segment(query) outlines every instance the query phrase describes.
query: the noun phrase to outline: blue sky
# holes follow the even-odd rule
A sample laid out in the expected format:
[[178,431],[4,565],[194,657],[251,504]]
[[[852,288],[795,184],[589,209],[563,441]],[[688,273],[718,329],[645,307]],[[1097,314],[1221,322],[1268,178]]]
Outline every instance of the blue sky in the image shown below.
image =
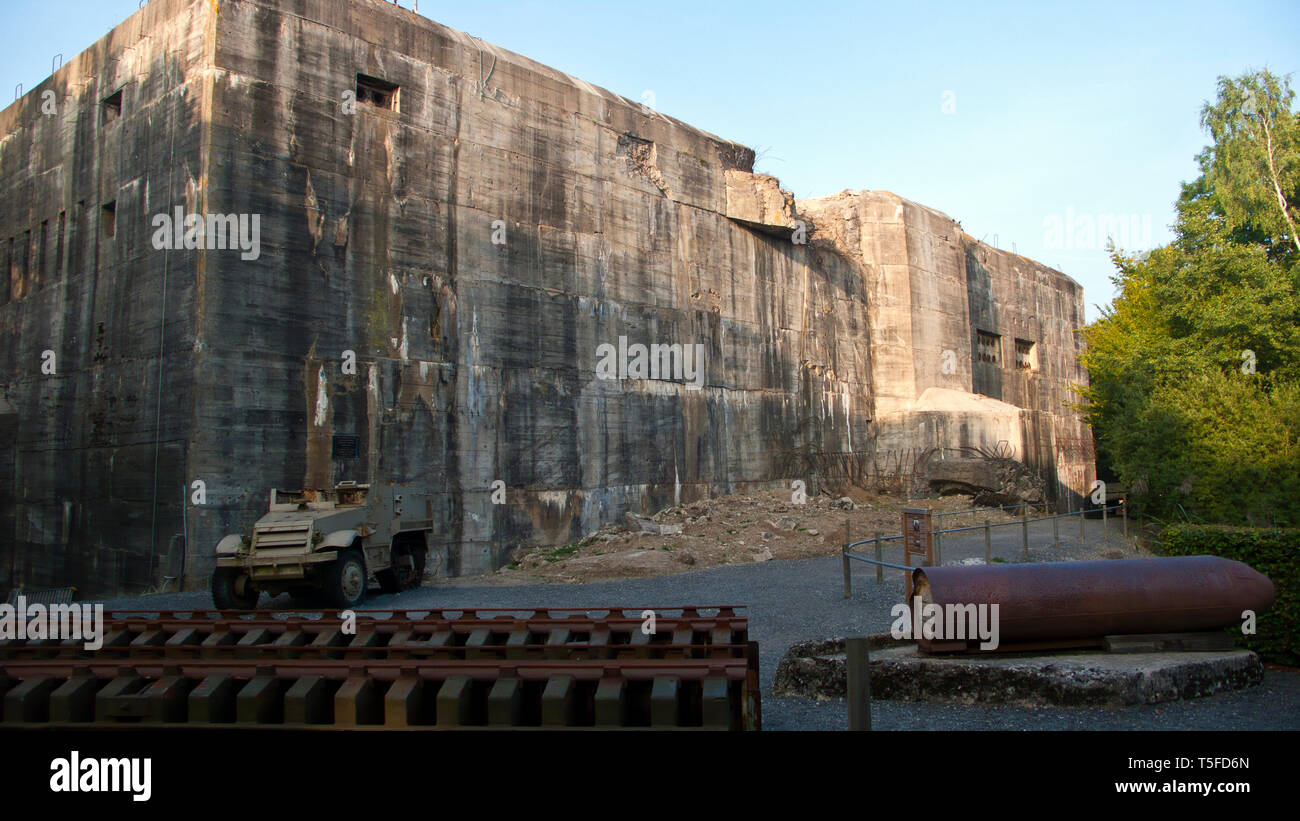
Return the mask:
[[[1059,268],[1084,284],[1089,320],[1112,297],[1112,267],[1089,222],[1121,218],[1129,248],[1166,243],[1179,183],[1196,175],[1194,156],[1209,140],[1198,124],[1200,106],[1214,95],[1216,77],[1265,67],[1283,75],[1300,69],[1300,2],[1115,2],[813,3],[739,2],[447,2],[421,1],[419,13],[638,101],[651,91],[657,110],[762,152],[756,170],[776,175],[796,197],[822,196],[846,189],[885,189],[951,215],[971,234]],[[6,0],[7,46],[0,55],[0,80],[30,88],[49,75],[52,55],[74,56],[136,10],[139,0]]]

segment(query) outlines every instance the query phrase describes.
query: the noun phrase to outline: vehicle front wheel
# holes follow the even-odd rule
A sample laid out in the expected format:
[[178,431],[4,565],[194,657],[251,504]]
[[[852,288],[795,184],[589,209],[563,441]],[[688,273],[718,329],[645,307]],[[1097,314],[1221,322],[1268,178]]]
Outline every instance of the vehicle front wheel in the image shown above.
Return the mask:
[[260,591],[253,587],[247,574],[238,568],[218,567],[213,574],[211,582],[211,590],[215,607],[219,610],[251,610],[255,608],[260,597]]
[[366,571],[360,553],[354,549],[340,553],[339,558],[329,567],[327,592],[333,606],[339,609],[353,609],[365,598],[367,585]]

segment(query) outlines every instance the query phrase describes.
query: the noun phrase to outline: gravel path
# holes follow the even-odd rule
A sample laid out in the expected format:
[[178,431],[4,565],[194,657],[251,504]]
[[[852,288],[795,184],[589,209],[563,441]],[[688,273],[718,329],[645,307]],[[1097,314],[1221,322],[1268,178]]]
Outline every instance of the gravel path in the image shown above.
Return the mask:
[[[367,608],[474,607],[660,607],[731,604],[748,606],[751,639],[760,643],[764,727],[775,730],[837,730],[848,726],[844,701],[819,702],[769,695],[778,662],[790,644],[808,639],[888,631],[890,607],[902,598],[901,572],[887,569],[884,584],[876,585],[872,566],[854,562],[854,596],[844,600],[839,556],[722,566],[671,576],[629,579],[580,585],[470,586],[428,586],[394,595],[376,595],[366,601]],[[994,729],[1001,730],[1064,729],[1300,729],[1300,672],[1268,670],[1262,685],[1241,692],[1153,706],[1117,708],[1028,708],[872,701],[873,727],[880,729]],[[1088,520],[1089,542],[1080,544],[1076,520],[1062,520],[1062,547],[1051,549],[1052,530],[1049,522],[1031,524],[1032,557],[1035,561],[1097,558],[1108,554],[1138,555],[1113,523],[1108,543],[1100,540],[1100,521]],[[212,606],[206,591],[107,601],[109,607],[167,609]],[[984,555],[983,534],[977,531],[962,539],[952,535],[943,541],[944,564]],[[993,555],[1014,563],[1024,556],[1019,526],[994,529]],[[898,561],[899,547],[885,553],[886,561]]]

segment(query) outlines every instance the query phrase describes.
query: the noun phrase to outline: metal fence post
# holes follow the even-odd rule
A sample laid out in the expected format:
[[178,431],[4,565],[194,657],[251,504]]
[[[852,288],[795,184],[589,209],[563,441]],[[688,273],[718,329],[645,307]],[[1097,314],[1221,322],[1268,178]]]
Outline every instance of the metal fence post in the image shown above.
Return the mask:
[[848,552],[851,543],[850,532],[850,523],[846,517],[845,530],[845,540],[844,547],[842,551],[842,567],[844,595],[845,600],[851,598],[851,579],[850,560]]
[[870,705],[869,659],[868,641],[865,637],[846,638],[846,675],[849,727],[849,731],[867,731],[871,730]]
[[1022,508],[1022,533],[1024,554],[1026,561],[1029,557],[1028,523],[1028,510],[1027,507]]
[[876,568],[876,578],[877,584],[883,584],[883,567],[880,563],[882,560],[882,550],[881,543],[882,533],[879,531],[875,531],[875,558],[877,563]]
[[1059,518],[1057,514],[1052,514],[1053,530],[1054,547],[1059,548]]
[[1108,543],[1108,539],[1107,520],[1108,520],[1107,513],[1108,508],[1107,504],[1103,501],[1102,507],[1103,539],[1103,543]]
[[1127,509],[1126,500],[1122,500],[1120,504],[1123,526],[1123,535],[1126,539],[1128,535],[1127,518]]
[[943,562],[942,561],[941,532],[936,530],[933,534],[933,540],[936,566],[942,566]]
[[1082,504],[1079,512],[1080,520],[1080,540],[1082,544],[1086,540],[1085,527],[1085,517],[1086,509]]
[[990,526],[989,520],[986,518],[984,522],[985,561],[986,565],[991,564],[991,549]]

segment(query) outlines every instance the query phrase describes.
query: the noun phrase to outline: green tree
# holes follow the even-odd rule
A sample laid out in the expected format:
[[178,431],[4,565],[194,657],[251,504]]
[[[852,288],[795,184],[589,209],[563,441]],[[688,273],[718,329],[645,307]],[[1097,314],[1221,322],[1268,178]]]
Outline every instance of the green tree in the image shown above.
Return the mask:
[[1202,107],[1200,124],[1211,133],[1213,143],[1197,156],[1206,184],[1204,189],[1223,218],[1227,232],[1240,233],[1242,241],[1265,244],[1276,252],[1285,249],[1286,254],[1300,253],[1300,239],[1296,227],[1298,211],[1295,195],[1300,185],[1300,120],[1290,111],[1293,95],[1287,78],[1279,79],[1267,71],[1248,74],[1238,79],[1218,78],[1218,102]]
[[1202,107],[1201,121],[1214,141],[1198,155],[1201,176],[1183,186],[1176,206],[1175,241],[1143,258],[1112,252],[1117,293],[1112,305],[1083,332],[1087,344],[1083,359],[1091,384],[1081,392],[1097,438],[1100,460],[1124,481],[1147,491],[1133,500],[1135,510],[1162,517],[1190,517],[1219,522],[1300,524],[1300,402],[1300,287],[1300,240],[1295,227],[1300,186],[1300,119],[1291,110],[1293,96],[1288,80],[1264,71],[1218,81],[1217,100]]

